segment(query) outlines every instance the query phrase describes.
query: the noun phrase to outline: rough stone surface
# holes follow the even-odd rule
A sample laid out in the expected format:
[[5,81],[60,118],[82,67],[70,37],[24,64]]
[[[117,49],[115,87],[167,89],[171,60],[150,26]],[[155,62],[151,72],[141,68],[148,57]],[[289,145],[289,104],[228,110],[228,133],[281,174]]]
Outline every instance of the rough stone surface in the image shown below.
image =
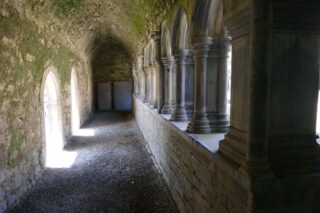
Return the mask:
[[[320,198],[317,192],[320,187],[318,174],[306,176],[290,176],[283,178],[273,178],[262,180],[254,184],[250,185],[250,180],[240,171],[237,165],[227,160],[218,153],[209,151],[186,133],[181,131],[168,121],[163,118],[143,103],[134,98],[134,109],[136,120],[144,136],[147,141],[156,163],[162,172],[176,202],[178,207],[181,212],[215,212],[219,213],[230,212],[319,212],[320,206],[319,202]],[[213,140],[212,143],[219,143]]]
[[146,144],[131,114],[123,114],[99,113],[94,118],[85,128],[95,130],[95,136],[74,137],[67,150],[71,152],[77,152],[77,156],[75,162],[70,168],[50,169],[46,171],[44,175],[19,203],[7,212],[110,212],[144,212],[148,213],[155,212],[168,212],[173,213],[178,211],[162,176],[154,165],[150,154],[146,148]]
[[[148,107],[135,98],[135,116],[138,124],[143,134],[146,139],[157,164],[162,172],[177,204],[180,212],[218,212],[216,209],[220,208],[227,212],[229,208],[227,203],[223,203],[223,196],[219,195],[220,186],[225,184],[228,180],[231,184],[233,182],[230,178],[222,173],[217,174],[216,167],[216,162],[213,157],[213,153],[196,144],[191,137],[188,137],[186,133],[182,132],[148,108]],[[235,204],[239,211],[245,212],[245,208],[246,204],[241,202],[234,193],[224,190],[220,193],[226,194],[225,198],[232,197],[239,202]],[[223,179],[217,179],[218,176],[223,176]],[[246,197],[248,194],[244,193],[242,196]]]
[[64,129],[64,137],[67,141],[71,134],[71,118],[70,79],[72,66],[77,68],[79,91],[82,95],[79,99],[80,122],[84,122],[90,115],[91,111],[91,101],[92,97],[91,93],[90,70],[86,65],[86,61],[77,57],[66,47],[56,40],[55,34],[48,28],[41,28],[31,20],[27,18],[19,5],[15,5],[18,1],[2,1],[0,4],[0,41],[0,65],[1,69],[0,74],[0,190],[2,194],[0,197],[0,210],[3,211],[22,195],[26,190],[30,188],[37,178],[41,176],[43,170],[42,153],[44,143],[43,138],[42,126],[44,123],[41,119],[43,111],[40,94],[43,74],[47,67],[52,65],[57,68],[57,77],[59,81],[62,114]]
[[[14,200],[18,200],[25,191],[30,188],[37,178],[41,176],[43,169],[43,153],[44,147],[43,122],[41,119],[43,112],[40,94],[43,74],[47,67],[54,66],[57,70],[57,78],[59,82],[63,128],[64,138],[66,142],[71,135],[71,112],[70,79],[72,68],[76,68],[78,83],[80,124],[84,123],[91,115],[93,104],[93,80],[92,71],[94,59],[105,58],[109,55],[117,55],[110,52],[114,45],[103,45],[117,42],[126,50],[116,60],[109,58],[112,63],[105,66],[98,62],[98,68],[108,72],[113,70],[115,77],[125,75],[126,79],[130,77],[128,61],[130,57],[139,51],[139,45],[148,35],[148,29],[154,28],[159,25],[164,15],[177,1],[162,1],[92,0],[39,0],[35,1],[3,0],[0,4],[0,156],[0,190],[2,194],[0,198],[0,213]],[[108,51],[98,52],[101,47]],[[120,70],[124,70],[124,73],[116,74]]]

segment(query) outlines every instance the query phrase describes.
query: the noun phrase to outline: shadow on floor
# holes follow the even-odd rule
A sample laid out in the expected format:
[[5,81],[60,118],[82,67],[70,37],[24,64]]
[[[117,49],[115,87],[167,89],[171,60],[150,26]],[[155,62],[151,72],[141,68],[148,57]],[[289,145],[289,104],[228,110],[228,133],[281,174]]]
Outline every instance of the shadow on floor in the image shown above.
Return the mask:
[[128,212],[133,213],[149,213],[153,212],[164,213],[173,213],[178,211],[167,187],[161,175],[156,168],[145,146],[146,143],[137,126],[132,115],[128,113],[98,113],[94,117],[83,129],[93,130],[94,134],[83,136],[74,136],[66,149],[69,152],[76,154],[73,164],[68,168],[55,168],[47,169],[44,175],[19,203],[18,203],[8,212],[12,213],[17,212],[41,212],[45,213],[50,212],[97,212],[124,213]]

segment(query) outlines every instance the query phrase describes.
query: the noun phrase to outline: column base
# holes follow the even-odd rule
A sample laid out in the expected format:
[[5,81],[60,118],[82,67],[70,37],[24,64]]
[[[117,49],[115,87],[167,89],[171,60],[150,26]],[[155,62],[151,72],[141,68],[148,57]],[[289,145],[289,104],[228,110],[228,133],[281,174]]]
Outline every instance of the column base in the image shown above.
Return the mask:
[[153,108],[158,109],[158,103],[159,102],[155,101],[154,102]]
[[186,109],[189,122],[190,121],[191,121],[194,109],[193,105],[186,105]]
[[246,176],[246,177],[250,179],[261,180],[269,179],[274,177],[274,176],[270,168],[270,166],[268,162],[266,161],[257,161],[249,160],[251,161],[245,160],[242,164],[239,170],[239,172]]
[[208,114],[208,119],[210,123],[211,131],[211,132],[220,133],[227,133],[229,129],[229,123],[228,114],[226,113],[212,113]]
[[207,134],[211,132],[210,124],[208,118],[207,119],[207,114],[203,113],[193,113],[193,117],[191,121],[188,125],[187,130],[187,132],[192,133],[203,134]]
[[162,109],[161,112],[161,114],[172,114],[173,110],[173,109],[172,105],[168,104],[165,104]]
[[187,112],[184,106],[176,106],[176,107],[173,112],[170,120],[173,121],[184,122],[188,121],[188,117]]
[[318,172],[320,171],[320,148],[315,138],[315,134],[305,135],[300,135],[287,135],[269,136],[268,141],[268,159],[271,168],[274,174],[278,176],[294,175]]
[[155,103],[154,101],[150,101],[147,105],[151,108],[154,109]]
[[144,102],[145,98],[142,96],[138,96],[138,99],[142,102]]
[[219,152],[226,157],[231,160],[235,163],[240,165],[241,163],[245,161],[246,156],[247,144],[247,133],[232,127],[230,127],[230,129],[223,140],[219,142]]

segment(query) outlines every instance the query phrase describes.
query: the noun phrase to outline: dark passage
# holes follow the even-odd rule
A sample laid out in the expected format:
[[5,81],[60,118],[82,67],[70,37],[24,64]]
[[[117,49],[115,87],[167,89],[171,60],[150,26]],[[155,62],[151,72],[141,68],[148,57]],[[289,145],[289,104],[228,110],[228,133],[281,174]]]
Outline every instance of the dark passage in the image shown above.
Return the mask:
[[77,152],[77,156],[75,162],[70,168],[56,169],[48,169],[44,175],[23,199],[12,209],[8,212],[77,212],[114,212],[118,213],[133,212],[144,212],[148,213],[155,212],[166,212],[171,213],[178,212],[177,208],[163,179],[153,163],[152,159],[145,146],[145,142],[131,114],[121,113],[97,113],[94,118],[85,128],[92,128],[95,132],[95,136],[78,136],[73,138],[67,150]]

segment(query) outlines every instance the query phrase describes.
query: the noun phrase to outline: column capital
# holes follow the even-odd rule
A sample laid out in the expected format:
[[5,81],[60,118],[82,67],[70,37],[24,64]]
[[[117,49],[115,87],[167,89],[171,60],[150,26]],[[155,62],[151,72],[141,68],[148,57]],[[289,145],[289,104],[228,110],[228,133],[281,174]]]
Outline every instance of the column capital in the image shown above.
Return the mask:
[[193,52],[191,50],[185,49],[179,49],[174,52],[174,61],[179,64],[183,64],[187,65],[189,64],[193,64]]
[[212,37],[206,36],[202,36],[200,37],[196,37],[192,42],[192,44],[194,51],[195,56],[199,56],[206,57],[208,56],[208,53],[212,44],[214,39]]
[[150,34],[151,39],[155,41],[156,42],[161,40],[161,35],[160,31],[155,31],[151,32],[151,36]]
[[170,68],[170,67],[174,61],[174,57],[170,56],[171,57],[162,57],[161,60],[162,63],[165,68]]
[[224,36],[220,37],[213,37],[212,39],[212,43],[210,44],[209,51],[208,53],[209,57],[220,57],[227,56],[231,49],[231,40],[232,40],[230,36]]

